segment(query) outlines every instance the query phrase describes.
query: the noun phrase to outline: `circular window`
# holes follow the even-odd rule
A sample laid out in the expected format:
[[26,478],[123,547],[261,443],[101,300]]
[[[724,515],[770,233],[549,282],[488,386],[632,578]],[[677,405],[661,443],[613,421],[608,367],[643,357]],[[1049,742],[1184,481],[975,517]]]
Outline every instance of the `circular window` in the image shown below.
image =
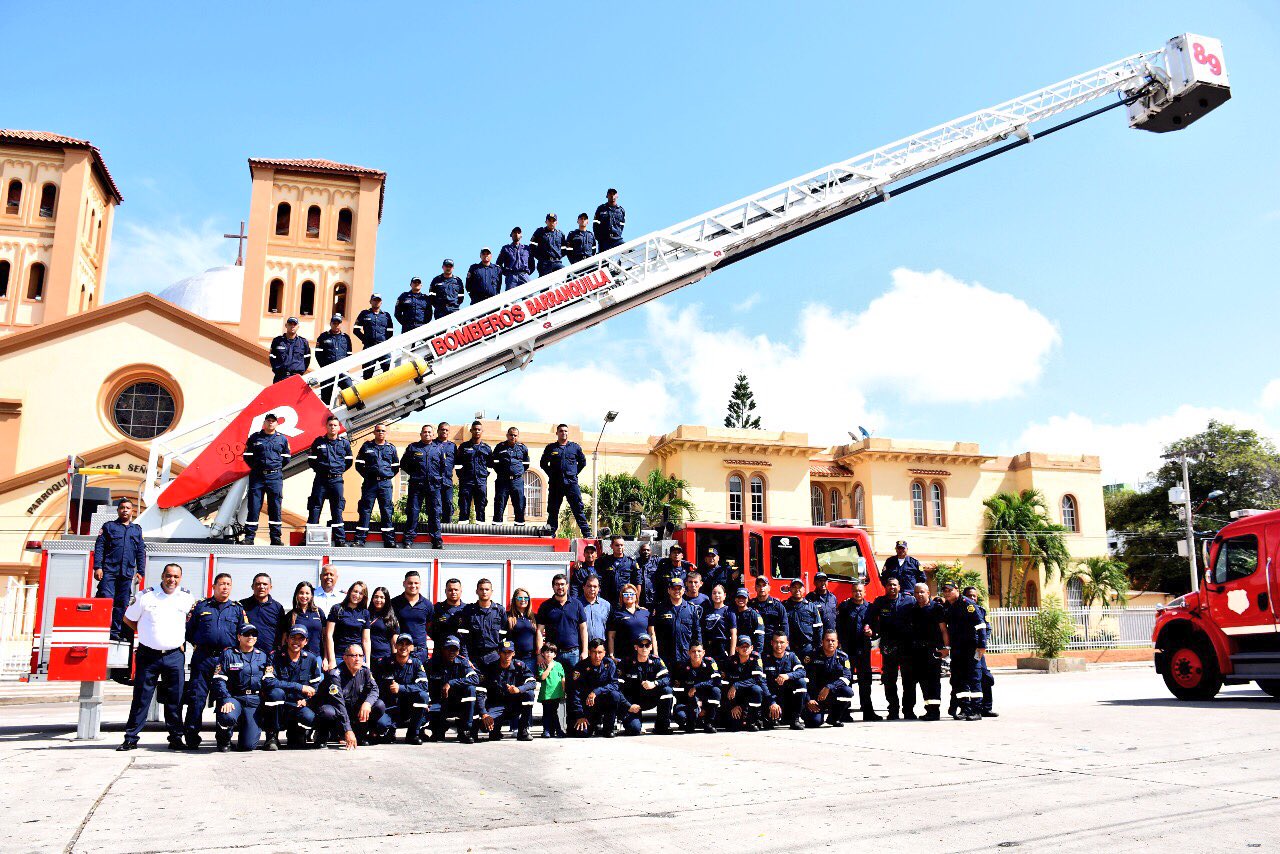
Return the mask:
[[171,393],[160,383],[152,381],[142,381],[130,384],[119,392],[112,403],[111,413],[115,426],[124,434],[132,438],[142,440],[151,439],[170,429],[175,419],[175,400]]

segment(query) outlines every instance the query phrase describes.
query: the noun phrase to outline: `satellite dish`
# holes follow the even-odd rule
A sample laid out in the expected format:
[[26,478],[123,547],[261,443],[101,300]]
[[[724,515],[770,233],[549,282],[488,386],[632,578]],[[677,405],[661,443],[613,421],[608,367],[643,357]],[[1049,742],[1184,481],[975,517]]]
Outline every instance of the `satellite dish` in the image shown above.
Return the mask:
[[860,425],[859,425],[858,429],[864,439],[868,439],[872,437],[871,432],[866,428]]

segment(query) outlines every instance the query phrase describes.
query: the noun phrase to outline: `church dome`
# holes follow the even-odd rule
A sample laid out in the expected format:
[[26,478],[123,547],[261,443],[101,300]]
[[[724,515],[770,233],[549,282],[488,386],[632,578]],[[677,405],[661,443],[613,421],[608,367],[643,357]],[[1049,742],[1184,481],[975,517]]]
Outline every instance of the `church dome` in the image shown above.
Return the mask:
[[239,322],[244,288],[244,266],[218,266],[181,280],[165,288],[157,296],[206,320],[214,322]]

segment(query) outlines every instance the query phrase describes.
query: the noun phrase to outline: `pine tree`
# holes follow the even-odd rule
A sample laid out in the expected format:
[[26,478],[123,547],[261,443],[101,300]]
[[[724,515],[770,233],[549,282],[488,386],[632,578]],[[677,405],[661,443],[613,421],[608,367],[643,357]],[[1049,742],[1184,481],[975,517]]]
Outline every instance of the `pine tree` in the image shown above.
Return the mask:
[[745,374],[738,373],[728,406],[728,413],[724,421],[725,427],[752,429],[761,429],[761,422],[760,417],[752,414],[756,408],[756,403]]

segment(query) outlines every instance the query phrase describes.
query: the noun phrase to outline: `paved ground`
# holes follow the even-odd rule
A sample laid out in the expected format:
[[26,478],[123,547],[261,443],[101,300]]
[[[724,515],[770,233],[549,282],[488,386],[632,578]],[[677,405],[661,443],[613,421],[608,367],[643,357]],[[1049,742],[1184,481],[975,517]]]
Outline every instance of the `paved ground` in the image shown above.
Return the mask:
[[[136,753],[115,754],[119,727],[100,743],[74,742],[74,704],[0,708],[0,816],[10,839],[0,842],[2,851],[473,851],[873,851],[1119,851],[1138,850],[1251,851],[1280,849],[1280,705],[1251,687],[1227,689],[1214,703],[1174,702],[1152,671],[1142,668],[1060,675],[998,674],[1000,718],[980,722],[888,723],[799,732],[577,741],[373,748],[263,754],[173,754],[163,750],[163,734],[149,731]],[[109,702],[104,719],[119,722],[127,710]]]

